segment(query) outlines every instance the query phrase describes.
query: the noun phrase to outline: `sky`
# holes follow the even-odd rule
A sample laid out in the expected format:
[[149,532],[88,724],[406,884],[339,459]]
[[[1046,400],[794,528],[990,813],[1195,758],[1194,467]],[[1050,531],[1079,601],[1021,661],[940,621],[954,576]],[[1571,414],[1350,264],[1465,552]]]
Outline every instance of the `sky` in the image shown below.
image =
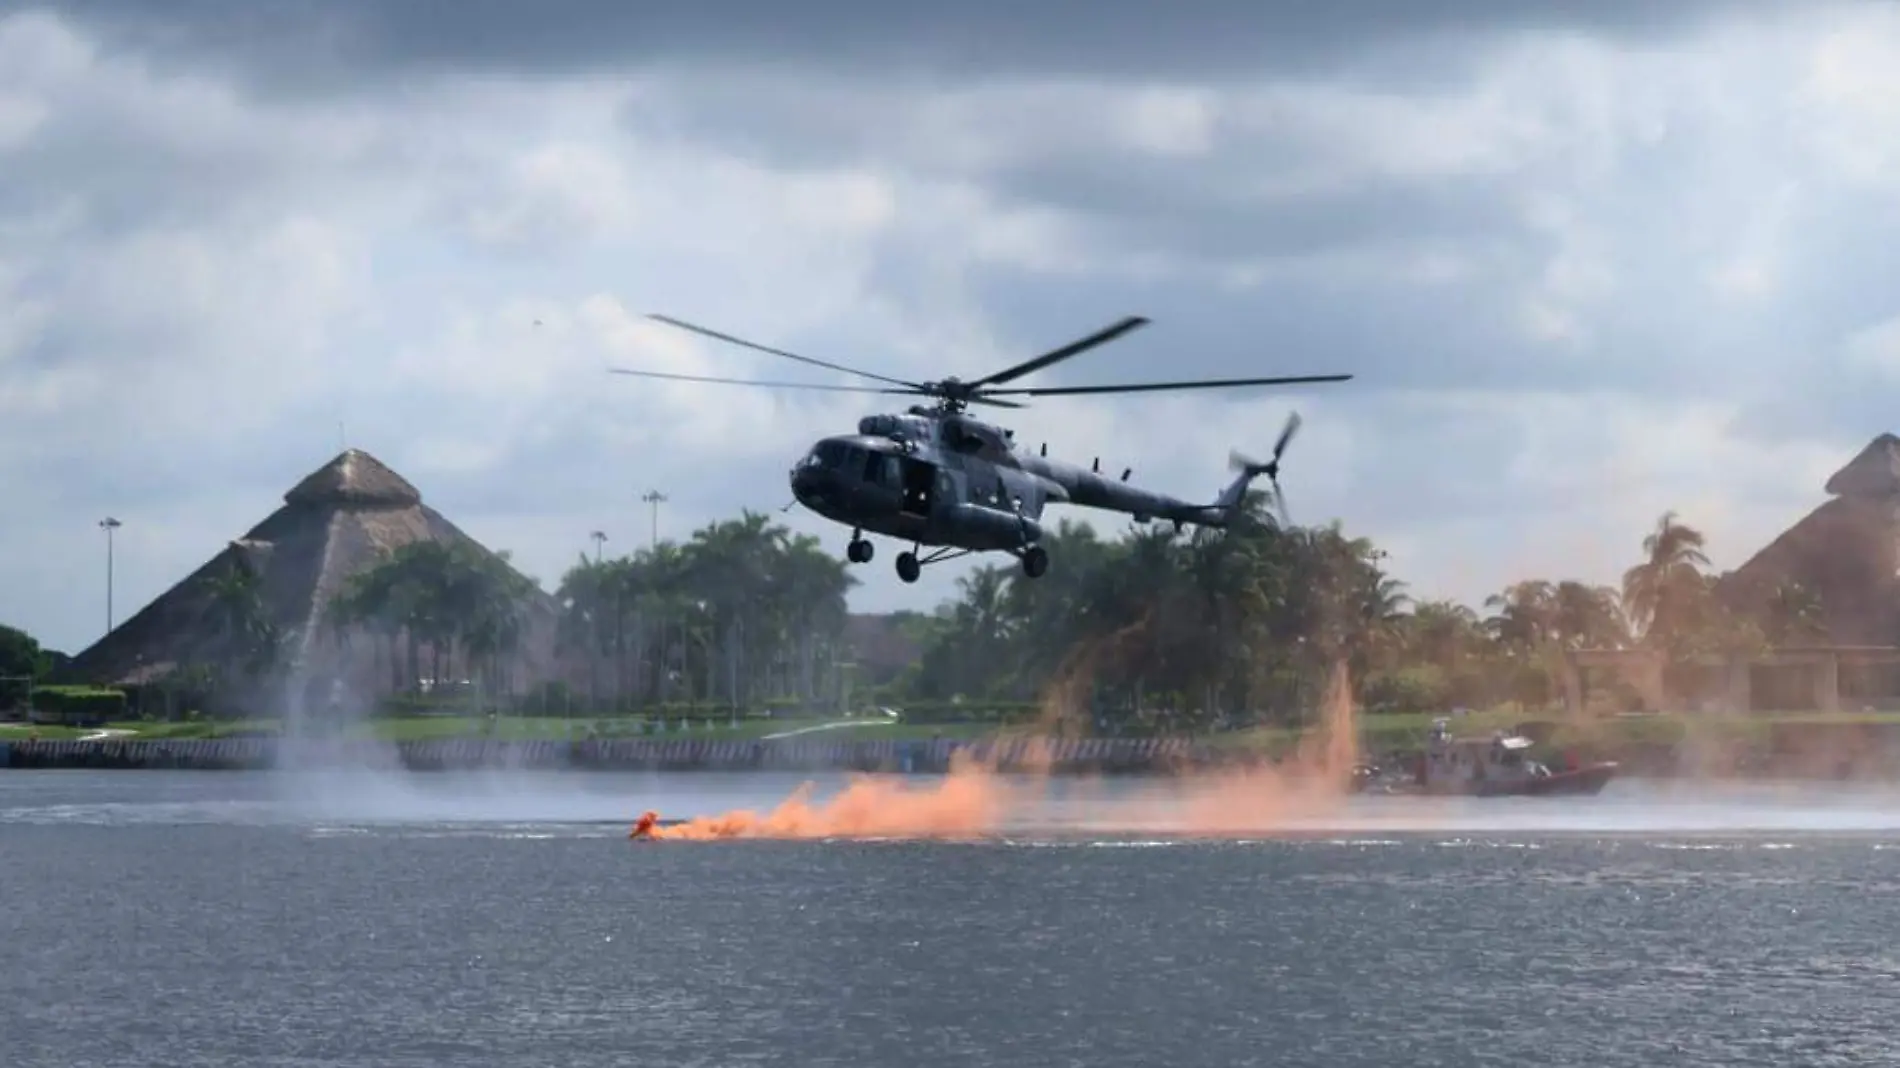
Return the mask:
[[[599,528],[623,552],[651,537],[645,490],[662,490],[661,537],[754,508],[843,552],[848,534],[788,504],[787,470],[816,437],[849,430],[886,398],[739,389],[609,375],[608,366],[836,383],[851,379],[696,338],[643,318],[658,311],[813,356],[904,378],[982,375],[1134,313],[1149,327],[1035,377],[1032,384],[1346,372],[1352,383],[1224,393],[1045,399],[997,418],[1021,440],[1192,500],[1214,499],[1231,449],[1263,453],[1292,409],[1306,420],[1281,475],[1293,517],[1374,537],[1416,595],[1472,601],[1525,576],[1615,582],[1665,509],[1706,530],[1716,565],[1731,568],[1824,499],[1822,482],[1893,421],[1884,402],[1900,359],[1900,9],[1891,4],[1611,0],[1533,5],[1417,0],[1315,5],[1106,0],[1062,17],[992,0],[912,7],[831,0],[648,6],[597,0],[380,4],[359,0],[79,0],[46,6],[0,1],[0,620],[75,652],[105,629],[105,516],[115,516],[113,597],[121,621],[270,513],[290,486],[348,445],[368,450],[418,485],[428,503],[552,588]],[[857,574],[856,610],[924,609],[951,595],[966,563],[930,567],[915,587],[896,580],[891,543]]]

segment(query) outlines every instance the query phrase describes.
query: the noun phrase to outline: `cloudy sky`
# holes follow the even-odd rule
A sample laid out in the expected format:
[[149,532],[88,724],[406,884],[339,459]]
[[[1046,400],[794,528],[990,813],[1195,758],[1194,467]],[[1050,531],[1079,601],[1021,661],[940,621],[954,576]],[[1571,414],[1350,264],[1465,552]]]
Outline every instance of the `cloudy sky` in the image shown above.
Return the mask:
[[[608,376],[605,366],[842,381],[641,321],[658,310],[791,349],[902,376],[980,375],[1134,312],[1153,325],[1036,381],[1351,371],[1355,383],[1216,396],[1046,400],[1004,419],[1023,438],[1194,499],[1214,496],[1229,447],[1264,450],[1293,406],[1308,419],[1283,478],[1297,520],[1337,519],[1382,541],[1419,593],[1472,599],[1526,574],[1612,579],[1666,507],[1710,531],[1717,564],[1732,565],[1820,500],[1824,477],[1894,421],[1883,400],[1900,370],[1900,15],[1890,3],[1384,1],[1322,6],[1108,0],[1059,18],[988,0],[914,7],[838,0],[649,6],[583,0],[437,3],[93,0],[38,6],[0,3],[0,619],[75,651],[104,627],[104,515],[118,516],[116,603],[121,620],[275,508],[283,491],[349,441],[416,481],[430,503],[551,586],[599,527],[623,550],[649,536],[643,490],[662,489],[661,534],[789,500],[785,471],[812,438],[853,426],[866,397],[759,392]],[[899,584],[886,544],[853,599],[862,610],[925,606],[948,594],[957,565]],[[843,549],[846,534],[795,510],[784,520]]]

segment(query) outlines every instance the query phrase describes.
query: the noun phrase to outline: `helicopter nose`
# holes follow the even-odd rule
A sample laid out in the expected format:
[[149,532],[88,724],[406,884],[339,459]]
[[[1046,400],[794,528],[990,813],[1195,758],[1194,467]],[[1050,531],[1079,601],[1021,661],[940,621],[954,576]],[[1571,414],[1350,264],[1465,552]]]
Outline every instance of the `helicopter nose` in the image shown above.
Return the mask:
[[790,485],[795,498],[803,504],[822,497],[829,484],[829,472],[821,468],[810,466],[802,466],[791,471]]

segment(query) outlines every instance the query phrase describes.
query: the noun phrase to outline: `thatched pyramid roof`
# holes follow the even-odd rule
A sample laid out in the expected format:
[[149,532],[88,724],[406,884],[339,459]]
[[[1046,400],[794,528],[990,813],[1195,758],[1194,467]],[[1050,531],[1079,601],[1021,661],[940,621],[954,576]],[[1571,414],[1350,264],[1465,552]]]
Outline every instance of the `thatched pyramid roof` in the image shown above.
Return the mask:
[[[325,633],[324,611],[349,578],[403,545],[426,540],[485,549],[423,501],[415,487],[368,453],[350,448],[300,481],[286,494],[281,507],[70,662],[63,676],[95,683],[132,684],[152,680],[184,665],[217,663],[227,641],[215,610],[214,585],[235,566],[254,575],[266,614],[281,633],[300,636],[292,648],[303,672],[312,677],[343,674],[343,658]],[[527,655],[533,663],[547,659],[556,609],[553,597],[541,592],[533,597]]]
[[1831,641],[1845,645],[1892,645],[1900,642],[1900,436],[1881,434],[1826,482],[1825,489],[1833,497],[1771,542],[1723,581],[1723,594],[1739,606],[1759,605],[1780,583],[1793,581],[1818,594]]
[[327,504],[365,508],[403,508],[422,505],[421,495],[413,485],[366,452],[350,448],[302,480],[283,497],[287,504],[321,506]]
[[1835,496],[1889,500],[1900,499],[1900,438],[1890,433],[1883,433],[1870,442],[1857,456],[1833,475],[1825,485],[1826,493]]

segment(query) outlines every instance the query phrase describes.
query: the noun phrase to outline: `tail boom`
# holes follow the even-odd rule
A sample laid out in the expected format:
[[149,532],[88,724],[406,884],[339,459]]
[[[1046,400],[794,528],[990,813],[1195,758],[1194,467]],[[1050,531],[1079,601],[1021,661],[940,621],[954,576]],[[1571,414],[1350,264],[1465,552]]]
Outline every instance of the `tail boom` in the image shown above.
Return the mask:
[[1269,463],[1247,463],[1242,465],[1239,475],[1219,494],[1214,503],[1206,505],[1191,506],[1173,510],[1162,517],[1180,525],[1189,523],[1222,530],[1231,524],[1254,481],[1261,476],[1272,472],[1273,465]]

